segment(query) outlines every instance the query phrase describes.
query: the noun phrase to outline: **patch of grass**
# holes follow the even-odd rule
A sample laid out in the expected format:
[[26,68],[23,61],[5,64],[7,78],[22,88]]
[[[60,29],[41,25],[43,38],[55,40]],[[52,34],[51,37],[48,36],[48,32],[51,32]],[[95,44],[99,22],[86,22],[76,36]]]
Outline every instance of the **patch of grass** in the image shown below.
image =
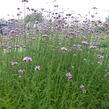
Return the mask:
[[[39,36],[36,37],[39,39],[34,40],[30,39],[25,43],[26,47],[20,52],[14,48],[10,49],[8,48],[9,52],[5,53],[1,50],[0,60],[2,63],[0,69],[0,103],[1,109],[100,109],[107,108],[109,105],[108,100],[109,102],[109,80],[108,82],[109,77],[104,75],[109,71],[109,58],[105,49],[98,51],[100,49],[90,49],[90,45],[84,45],[81,43],[85,38],[79,38],[81,39],[76,38],[66,39],[62,35],[58,34],[54,34],[46,38]],[[31,57],[33,61],[27,63],[22,60],[25,56]],[[22,45],[22,39],[15,38],[12,42],[14,43],[11,46],[16,43],[20,45],[20,42]],[[21,76],[18,72],[19,69],[25,69],[26,72]],[[71,73],[73,77],[69,80],[66,76],[67,71]],[[16,61],[20,64],[13,66],[9,63]],[[42,70],[34,70],[35,66],[40,66]],[[68,50],[63,52],[61,49],[62,47],[66,47]],[[97,55],[102,55],[105,57],[102,59],[98,58]],[[91,38],[89,38],[87,42],[91,43]],[[81,84],[85,87],[80,88]],[[101,64],[97,63],[101,61]],[[99,44],[103,42],[101,41]]]

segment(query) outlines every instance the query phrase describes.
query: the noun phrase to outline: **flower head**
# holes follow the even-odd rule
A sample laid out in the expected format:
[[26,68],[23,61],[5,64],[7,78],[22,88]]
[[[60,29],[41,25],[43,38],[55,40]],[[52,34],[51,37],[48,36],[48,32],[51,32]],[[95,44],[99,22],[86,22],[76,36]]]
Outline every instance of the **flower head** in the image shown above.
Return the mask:
[[86,41],[82,41],[82,44],[86,45],[90,44]]
[[19,73],[24,73],[26,71],[23,69],[18,70]]
[[41,69],[40,66],[36,66],[35,69],[36,70],[40,70]]
[[28,2],[28,0],[22,0],[22,2]]
[[33,7],[31,10],[32,11],[34,11]]
[[66,16],[71,16],[73,14],[68,13],[70,14],[66,14]]
[[25,57],[24,56],[23,61],[27,62],[31,62],[32,60],[32,58],[30,57]]
[[29,7],[25,8],[30,11],[30,8]]
[[71,73],[69,71],[67,74],[66,72],[66,76],[69,80],[70,79],[73,77]]
[[109,72],[108,71],[105,75],[106,76],[104,77],[109,76]]
[[38,38],[33,37],[30,39],[35,40]]
[[14,66],[18,65],[18,62],[11,62],[11,65]]
[[20,10],[20,8],[17,8],[17,10]]
[[16,31],[15,30],[11,30],[10,32],[9,30],[9,36],[12,36],[16,34]]
[[84,88],[85,86],[84,85],[80,85],[80,88]]
[[62,46],[61,51],[68,51],[68,49],[64,47],[63,48]]
[[97,46],[90,46],[90,48],[95,49],[93,48],[97,48]]
[[24,69],[20,69],[19,71],[18,69],[18,73],[21,75],[22,75],[26,72],[25,71]]
[[77,33],[75,32],[70,32],[67,34],[74,35]]
[[105,56],[99,55],[97,55],[98,58],[103,59],[104,57]]
[[49,35],[46,34],[42,35],[42,37],[49,37],[47,36]]

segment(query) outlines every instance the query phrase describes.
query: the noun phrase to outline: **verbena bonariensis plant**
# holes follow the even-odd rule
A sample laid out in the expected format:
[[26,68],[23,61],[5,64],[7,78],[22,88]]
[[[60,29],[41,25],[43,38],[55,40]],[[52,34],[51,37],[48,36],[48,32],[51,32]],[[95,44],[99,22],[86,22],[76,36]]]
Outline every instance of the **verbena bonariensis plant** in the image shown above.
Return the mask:
[[[1,46],[0,47],[0,104],[0,108],[11,109],[16,109],[14,108],[23,109],[82,109],[104,109],[109,107],[109,81],[108,83],[109,75],[109,66],[108,47],[109,47],[107,34],[98,36],[92,27],[86,22],[81,25],[79,20],[74,17],[74,24],[67,24],[67,21],[63,23],[64,27],[58,20],[62,20],[62,18],[57,15],[61,14],[56,14],[59,18],[55,18],[55,22],[52,22],[44,23],[44,29],[42,25],[42,29],[34,34],[29,31],[29,37],[26,37],[26,44],[24,43],[23,32],[19,37],[14,37],[14,35],[10,36],[12,38],[3,37]],[[12,34],[16,32],[11,30]],[[73,14],[69,14],[67,16],[71,15]]]

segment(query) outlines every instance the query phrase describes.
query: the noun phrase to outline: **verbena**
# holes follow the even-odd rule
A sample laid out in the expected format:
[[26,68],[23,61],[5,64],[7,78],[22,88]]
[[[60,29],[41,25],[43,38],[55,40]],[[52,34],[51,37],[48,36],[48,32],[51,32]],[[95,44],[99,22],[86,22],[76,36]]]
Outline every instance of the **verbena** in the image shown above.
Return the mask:
[[[3,36],[0,37],[0,109],[108,109],[109,107],[109,53],[108,55],[109,49],[109,41],[108,34],[104,32],[108,30],[109,26],[104,27],[103,31],[99,30],[97,25],[90,27],[86,24],[82,27],[77,23],[73,22],[74,25],[70,26],[71,25],[59,25],[63,22],[59,23],[55,18],[56,22],[48,22],[46,26],[41,28],[41,30],[35,30],[38,28],[31,28],[28,32],[25,26],[24,29],[25,31],[21,32],[22,34],[15,35],[11,30],[11,35]],[[21,30],[23,28],[19,27]]]
[[[48,37],[49,38],[44,38],[40,36],[35,36],[38,37],[34,40],[30,39],[32,40],[27,44],[27,47],[22,49],[22,51],[19,51],[20,47],[15,50],[15,48],[8,49],[5,53],[2,48],[0,58],[1,63],[0,68],[0,108],[3,109],[60,109],[106,109],[109,105],[109,86],[108,75],[105,74],[109,71],[109,63],[108,48],[104,49],[94,48],[89,48],[89,45],[85,45],[80,43],[85,39],[80,39],[73,37],[69,39],[64,38],[59,34],[55,34]],[[22,60],[25,56],[31,57],[33,61],[27,63]],[[66,72],[70,72],[73,76],[70,80],[66,76]],[[25,73],[22,75],[17,71],[20,69],[25,69]],[[15,66],[10,65],[12,64],[10,63],[15,61],[19,63],[19,64]],[[35,66],[39,66],[42,68],[39,70],[34,70]],[[66,47],[68,50],[63,52],[61,49],[62,47]],[[99,59],[97,55],[101,55],[105,57],[103,59]],[[81,49],[77,48],[78,44],[80,45]],[[79,87],[84,84],[83,88]],[[91,44],[90,40],[87,41]],[[102,62],[100,63],[97,62]]]

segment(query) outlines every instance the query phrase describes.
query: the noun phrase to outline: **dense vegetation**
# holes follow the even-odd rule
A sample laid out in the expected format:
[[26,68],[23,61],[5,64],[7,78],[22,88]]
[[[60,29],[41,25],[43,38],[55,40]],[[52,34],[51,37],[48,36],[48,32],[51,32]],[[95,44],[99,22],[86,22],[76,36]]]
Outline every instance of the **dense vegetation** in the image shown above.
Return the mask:
[[[0,109],[108,109],[109,107],[109,54],[108,56],[109,48],[109,40],[108,35],[109,37],[108,31],[109,25],[104,23],[99,24],[95,22],[93,24],[87,20],[81,24],[77,19],[73,18],[72,22],[71,24],[61,17],[59,13],[57,13],[53,20],[49,20],[42,23],[44,25],[29,28],[24,25],[23,26],[21,21],[13,24],[16,24],[12,30],[5,36],[0,36]],[[68,19],[72,14],[67,14]]]

